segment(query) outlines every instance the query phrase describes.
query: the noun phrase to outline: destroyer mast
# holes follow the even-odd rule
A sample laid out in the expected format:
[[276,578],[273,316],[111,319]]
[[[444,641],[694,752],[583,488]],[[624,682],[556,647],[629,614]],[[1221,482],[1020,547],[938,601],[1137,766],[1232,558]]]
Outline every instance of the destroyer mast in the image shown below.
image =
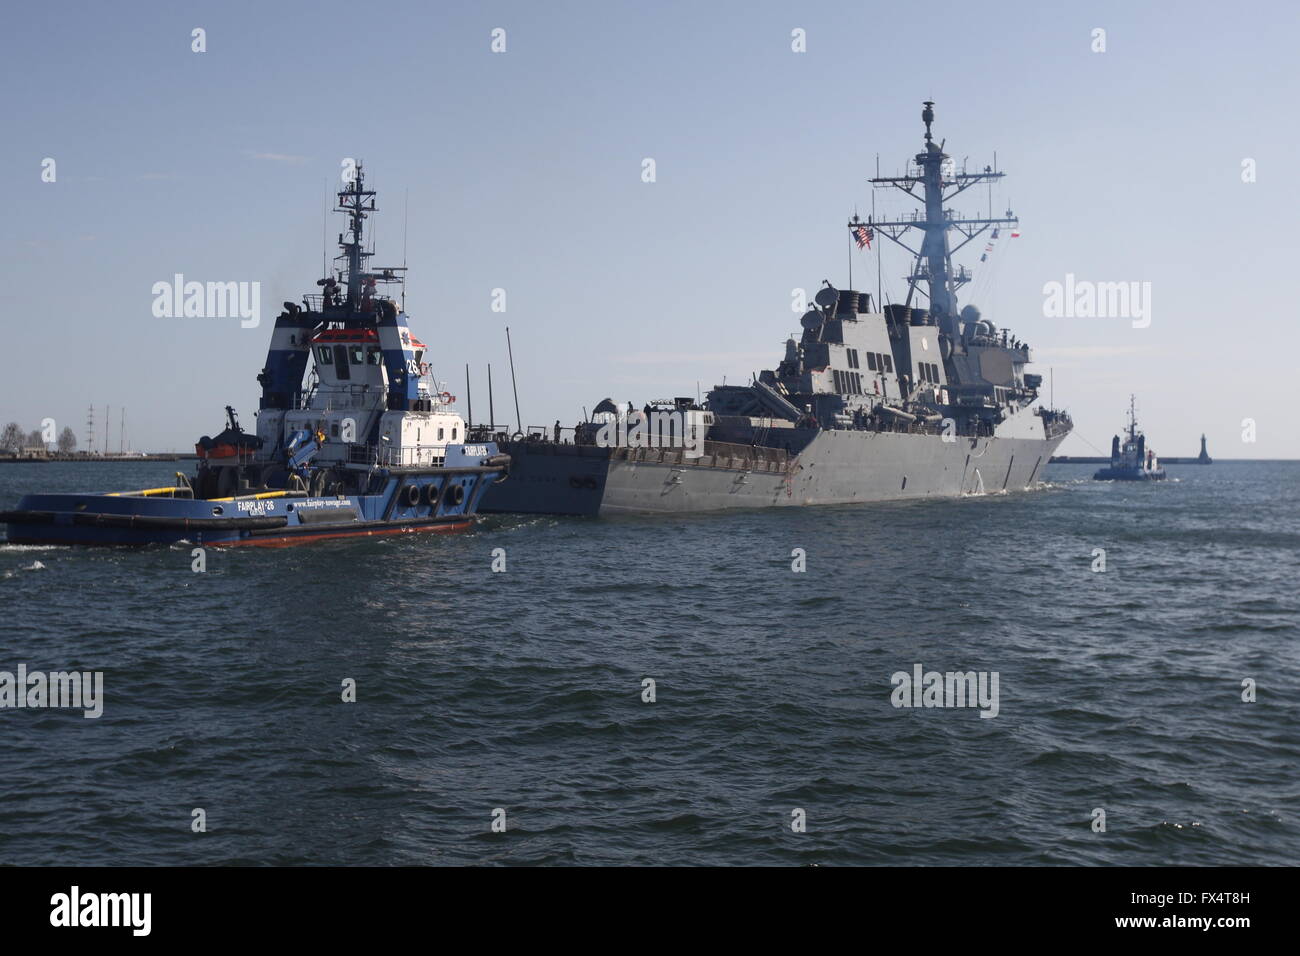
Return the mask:
[[[1019,219],[1008,209],[1004,217],[970,219],[953,217],[944,205],[974,185],[995,182],[1006,175],[986,165],[982,171],[972,173],[964,170],[945,176],[945,166],[951,158],[943,152],[944,141],[934,143],[931,127],[935,117],[933,101],[924,101],[922,115],[926,130],[924,151],[915,155],[916,173],[897,177],[877,177],[870,180],[875,188],[896,188],[923,204],[925,217],[887,221],[867,220],[866,225],[877,230],[915,258],[908,280],[908,291],[904,306],[911,306],[915,294],[919,292],[927,297],[931,314],[945,335],[955,337],[958,333],[957,290],[973,277],[964,267],[954,270],[951,256],[991,227],[1019,225]],[[923,235],[919,250],[912,248],[902,237],[911,229],[920,229]],[[964,236],[955,246],[950,247],[948,234],[952,229]],[[865,224],[856,216],[849,223],[849,229],[856,229]]]

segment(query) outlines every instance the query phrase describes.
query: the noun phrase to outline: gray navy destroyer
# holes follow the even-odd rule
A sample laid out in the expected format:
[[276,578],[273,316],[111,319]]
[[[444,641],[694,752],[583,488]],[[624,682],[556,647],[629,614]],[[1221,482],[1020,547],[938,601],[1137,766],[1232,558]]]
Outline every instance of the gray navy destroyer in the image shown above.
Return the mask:
[[[968,305],[958,309],[957,291],[972,279],[967,268],[953,266],[953,255],[985,231],[1019,226],[1016,216],[963,218],[947,208],[948,201],[980,183],[991,183],[1006,175],[992,168],[958,171],[932,134],[933,101],[924,103],[925,146],[902,176],[872,178],[874,188],[899,189],[923,206],[912,218],[851,220],[848,225],[860,247],[883,235],[912,256],[906,301],[879,307],[869,294],[824,283],[777,367],[760,372],[749,385],[717,385],[702,404],[681,398],[649,403],[641,410],[603,400],[568,442],[555,435],[495,434],[513,461],[509,480],[489,488],[482,511],[567,514],[683,513],[745,508],[848,503],[1003,492],[1031,488],[1072,426],[1069,415],[1041,404],[1042,376],[1025,371],[1032,357],[1028,346]],[[610,442],[609,435],[638,435],[649,440]],[[916,249],[908,241],[919,232]]]

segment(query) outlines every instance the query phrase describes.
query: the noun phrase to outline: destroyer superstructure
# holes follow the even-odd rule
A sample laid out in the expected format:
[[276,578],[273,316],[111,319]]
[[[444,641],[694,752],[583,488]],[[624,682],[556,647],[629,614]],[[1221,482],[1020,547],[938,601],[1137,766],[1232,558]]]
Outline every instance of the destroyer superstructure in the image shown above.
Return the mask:
[[340,237],[339,268],[317,282],[319,292],[285,304],[274,327],[265,365],[258,377],[262,390],[255,434],[244,431],[230,406],[224,431],[198,441],[199,466],[193,478],[178,473],[174,486],[108,494],[26,496],[14,511],[0,513],[11,543],[125,544],[164,543],[185,539],[210,544],[285,544],[318,538],[466,528],[489,484],[505,476],[509,461],[492,442],[467,443],[466,423],[454,408],[454,398],[432,385],[428,349],[411,333],[403,307],[379,288],[399,283],[405,267],[369,268],[364,222],[376,210],[375,193],[365,188],[360,165],[337,199],[349,227]]
[[[972,274],[953,265],[953,255],[986,230],[1017,227],[1015,216],[965,218],[947,207],[948,201],[975,185],[1001,179],[1001,171],[957,169],[932,134],[933,102],[923,108],[924,146],[903,176],[873,178],[875,188],[900,190],[922,205],[915,217],[892,220],[854,219],[847,225],[862,244],[884,236],[911,254],[906,300],[881,306],[869,294],[824,283],[777,367],[758,374],[750,384],[716,386],[701,407],[687,398],[640,410],[602,401],[603,414],[635,419],[672,410],[707,430],[698,458],[670,442],[641,447],[601,447],[599,421],[578,427],[573,445],[550,441],[514,441],[502,446],[515,458],[511,481],[491,490],[483,510],[564,513],[683,512],[745,507],[842,503],[1030,488],[1072,425],[1067,414],[1043,407],[1040,400],[1041,376],[1028,372],[1030,347],[968,305],[959,309],[957,295]],[[913,231],[922,237],[915,248],[908,243]]]

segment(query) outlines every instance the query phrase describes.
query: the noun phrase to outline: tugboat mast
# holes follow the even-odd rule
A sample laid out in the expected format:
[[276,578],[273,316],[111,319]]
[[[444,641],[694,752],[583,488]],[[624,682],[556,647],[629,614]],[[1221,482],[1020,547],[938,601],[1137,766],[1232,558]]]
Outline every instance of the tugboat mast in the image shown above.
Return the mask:
[[[973,278],[966,268],[953,269],[952,255],[991,227],[1018,225],[1019,220],[1009,209],[1003,218],[957,219],[945,207],[945,203],[976,184],[1001,179],[1006,175],[986,165],[981,172],[961,171],[945,178],[944,168],[950,157],[942,151],[945,141],[934,143],[931,127],[935,118],[934,101],[924,101],[922,119],[925,125],[925,150],[915,156],[917,174],[898,177],[877,177],[869,180],[876,188],[895,187],[924,205],[924,217],[876,222],[868,218],[868,223],[915,258],[911,274],[906,277],[909,285],[905,306],[910,306],[916,291],[928,297],[930,311],[941,329],[949,336],[957,335],[957,290]],[[913,227],[924,232],[920,248],[914,249],[901,239]],[[950,248],[948,232],[955,229],[965,238]],[[852,230],[862,224],[856,215],[849,225]]]
[[350,308],[355,309],[361,300],[362,262],[371,255],[363,250],[364,221],[366,217],[366,211],[376,211],[375,200],[375,191],[364,188],[362,167],[358,164],[348,189],[338,192],[339,203],[338,209],[348,215],[351,242],[344,242],[340,233],[339,244],[344,251],[338,259],[347,259],[347,297]]
[[338,234],[338,244],[343,251],[334,261],[344,263],[345,299],[340,308],[331,302],[331,292],[336,286],[332,275],[323,279],[317,284],[325,287],[321,313],[327,320],[344,321],[346,325],[356,321],[359,313],[372,313],[376,283],[400,283],[404,280],[396,273],[405,273],[406,267],[385,267],[377,271],[366,271],[366,261],[374,254],[365,250],[364,223],[369,214],[376,212],[375,191],[365,188],[363,167],[359,162],[347,187],[337,193],[338,201],[336,211],[344,212],[348,218],[347,232]]

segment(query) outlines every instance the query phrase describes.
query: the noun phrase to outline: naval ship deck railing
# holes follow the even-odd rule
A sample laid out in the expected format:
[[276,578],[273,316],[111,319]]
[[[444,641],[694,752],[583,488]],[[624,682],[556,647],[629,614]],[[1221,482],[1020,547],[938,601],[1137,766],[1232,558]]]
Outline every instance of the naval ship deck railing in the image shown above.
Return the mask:
[[[791,456],[786,449],[705,440],[698,456],[688,456],[685,448],[666,448],[617,446],[610,448],[587,444],[582,445],[533,439],[519,442],[527,447],[527,454],[584,457],[607,457],[612,461],[625,461],[631,463],[664,464],[686,467],[776,472],[783,472],[788,469]],[[510,450],[508,441],[505,450]]]
[[445,446],[422,445],[405,448],[395,448],[387,445],[361,444],[348,445],[347,464],[375,465],[381,467],[401,467],[412,466],[441,467],[445,461]]

